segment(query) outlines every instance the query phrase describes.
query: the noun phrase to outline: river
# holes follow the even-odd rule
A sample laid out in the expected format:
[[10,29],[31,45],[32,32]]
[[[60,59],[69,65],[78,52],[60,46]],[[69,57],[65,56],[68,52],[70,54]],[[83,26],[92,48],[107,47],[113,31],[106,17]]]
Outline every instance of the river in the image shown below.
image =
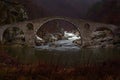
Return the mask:
[[120,49],[87,49],[71,50],[66,50],[68,51],[62,50],[64,51],[58,50],[42,50],[38,48],[27,48],[29,47],[20,48],[16,47],[12,48],[14,47],[10,47],[5,49],[8,54],[18,60],[19,62],[27,64],[25,63],[34,63],[38,61],[42,61],[48,64],[62,65],[65,66],[76,66],[80,64],[87,64],[89,63],[100,64],[104,62],[106,62],[118,60],[120,59]]

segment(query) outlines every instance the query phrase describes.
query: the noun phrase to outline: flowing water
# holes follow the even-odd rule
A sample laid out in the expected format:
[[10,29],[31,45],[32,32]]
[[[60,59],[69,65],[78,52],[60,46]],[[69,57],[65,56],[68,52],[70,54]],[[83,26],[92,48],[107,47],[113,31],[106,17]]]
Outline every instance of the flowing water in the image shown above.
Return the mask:
[[19,48],[21,47],[7,47],[4,49],[8,54],[9,55],[16,59],[17,60],[22,63],[28,63],[43,62],[47,64],[61,65],[66,66],[76,66],[82,64],[100,64],[104,62],[115,61],[116,61],[120,60],[120,49],[114,49],[116,48],[112,49],[81,49],[76,45],[72,42],[76,39],[73,35],[73,37],[71,37],[67,39],[63,40],[55,41],[53,45],[53,43],[49,43],[45,45],[39,46],[34,47],[36,48],[23,47]]
[[[58,41],[48,42],[46,45],[38,46],[35,47],[40,49],[44,50],[42,49],[47,50],[52,50],[65,51],[72,50],[73,51],[74,50],[75,51],[80,49],[81,48],[76,45],[78,44],[72,43],[76,40],[80,40],[81,38],[81,37],[73,33],[68,32],[70,33],[68,33],[66,30],[64,33],[64,38],[66,39],[56,40]],[[38,40],[42,40],[42,38],[41,38],[36,35]],[[52,38],[56,38],[53,36],[52,34]]]
[[71,50],[74,51],[81,49],[80,48],[74,44],[72,40],[60,40],[58,41],[53,42],[55,43],[50,43],[46,45],[40,46],[36,46],[36,48],[43,50],[43,49],[46,50],[52,50],[65,51]]

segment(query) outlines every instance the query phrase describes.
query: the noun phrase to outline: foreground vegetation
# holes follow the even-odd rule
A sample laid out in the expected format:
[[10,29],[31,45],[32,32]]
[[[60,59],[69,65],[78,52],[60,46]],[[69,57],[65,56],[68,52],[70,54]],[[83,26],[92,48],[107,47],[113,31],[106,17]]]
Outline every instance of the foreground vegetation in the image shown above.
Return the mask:
[[100,64],[82,64],[78,66],[70,67],[63,66],[59,65],[48,64],[44,62],[40,61],[30,64],[25,64],[21,63],[14,58],[8,55],[9,54],[5,52],[4,49],[0,48],[0,80],[120,80],[120,60],[116,60],[107,62],[104,62]]

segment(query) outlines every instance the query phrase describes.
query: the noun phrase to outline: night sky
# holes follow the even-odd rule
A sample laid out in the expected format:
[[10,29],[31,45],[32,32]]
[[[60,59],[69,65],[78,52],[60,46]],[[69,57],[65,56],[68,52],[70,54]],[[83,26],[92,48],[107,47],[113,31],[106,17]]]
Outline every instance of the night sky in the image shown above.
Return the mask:
[[51,14],[61,16],[66,16],[79,17],[84,15],[87,11],[89,7],[97,1],[100,1],[98,0],[34,0],[36,5],[40,6],[38,5],[40,5],[50,12]]
[[44,17],[49,16],[64,16],[76,18],[84,18],[86,17],[86,13],[87,13],[89,8],[94,4],[99,1],[102,1],[100,0],[23,0],[23,2],[27,9],[29,15],[31,19]]
[[50,16],[63,16],[73,18],[75,18],[89,20],[100,22],[113,24],[120,25],[119,22],[120,24],[120,0],[20,0],[25,7],[29,17],[29,19],[33,19],[42,18]]

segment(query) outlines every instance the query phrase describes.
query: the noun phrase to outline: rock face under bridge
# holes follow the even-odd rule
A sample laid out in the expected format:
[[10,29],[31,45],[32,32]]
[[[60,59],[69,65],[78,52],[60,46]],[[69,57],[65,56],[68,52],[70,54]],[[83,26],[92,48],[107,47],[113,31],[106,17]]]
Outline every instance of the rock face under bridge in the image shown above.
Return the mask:
[[79,19],[75,19],[63,17],[49,17],[45,18],[42,18],[37,20],[33,20],[29,21],[21,22],[13,24],[6,25],[2,26],[0,26],[0,39],[1,43],[3,43],[4,45],[3,35],[6,29],[10,28],[11,27],[16,27],[22,30],[24,34],[25,38],[25,43],[23,43],[29,46],[35,46],[35,36],[40,27],[44,25],[45,23],[55,20],[63,20],[68,22],[74,25],[74,26],[80,33],[81,39],[81,43],[80,47],[95,48],[99,48],[103,47],[101,48],[116,47],[120,47],[120,35],[119,37],[120,33],[119,34],[120,30],[119,28],[118,30],[118,27],[113,25],[107,24],[98,23],[94,22],[87,21]]

